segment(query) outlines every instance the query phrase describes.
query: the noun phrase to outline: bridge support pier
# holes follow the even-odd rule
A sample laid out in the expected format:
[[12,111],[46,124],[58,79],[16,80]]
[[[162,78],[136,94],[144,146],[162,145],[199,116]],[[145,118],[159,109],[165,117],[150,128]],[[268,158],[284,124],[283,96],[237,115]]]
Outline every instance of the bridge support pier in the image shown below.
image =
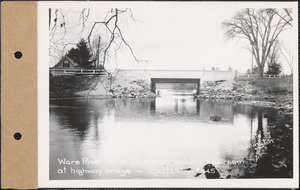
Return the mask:
[[155,82],[151,82],[151,92],[155,94],[156,94],[156,83]]
[[196,91],[196,95],[200,95],[200,83],[201,82],[197,83]]

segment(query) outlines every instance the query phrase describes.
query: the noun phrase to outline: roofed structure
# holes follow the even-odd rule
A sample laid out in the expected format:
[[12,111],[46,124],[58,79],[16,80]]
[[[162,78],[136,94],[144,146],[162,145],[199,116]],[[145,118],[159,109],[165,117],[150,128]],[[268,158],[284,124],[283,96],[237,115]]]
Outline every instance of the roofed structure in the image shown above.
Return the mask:
[[81,67],[73,60],[67,56],[64,56],[56,65],[51,68],[54,69],[65,69],[63,70],[70,69],[81,69]]

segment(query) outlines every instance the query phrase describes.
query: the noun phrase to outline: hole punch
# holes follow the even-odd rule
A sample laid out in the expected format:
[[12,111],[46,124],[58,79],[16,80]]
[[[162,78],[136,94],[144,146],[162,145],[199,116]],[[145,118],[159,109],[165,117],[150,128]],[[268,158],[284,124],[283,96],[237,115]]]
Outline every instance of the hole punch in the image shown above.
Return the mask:
[[16,140],[20,140],[22,137],[21,133],[17,132],[14,134],[14,139]]
[[14,55],[16,59],[20,59],[22,56],[22,52],[18,51],[17,50],[14,54]]

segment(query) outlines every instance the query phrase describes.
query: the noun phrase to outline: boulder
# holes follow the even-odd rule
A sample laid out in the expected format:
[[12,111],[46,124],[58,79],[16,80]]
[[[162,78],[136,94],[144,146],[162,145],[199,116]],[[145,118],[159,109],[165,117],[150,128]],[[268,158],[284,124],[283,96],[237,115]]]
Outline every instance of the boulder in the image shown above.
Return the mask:
[[210,120],[214,121],[218,121],[222,120],[222,117],[218,116],[212,116],[211,115]]
[[214,165],[210,164],[206,164],[203,168],[205,172],[205,175],[207,179],[216,179],[220,178],[220,174]]

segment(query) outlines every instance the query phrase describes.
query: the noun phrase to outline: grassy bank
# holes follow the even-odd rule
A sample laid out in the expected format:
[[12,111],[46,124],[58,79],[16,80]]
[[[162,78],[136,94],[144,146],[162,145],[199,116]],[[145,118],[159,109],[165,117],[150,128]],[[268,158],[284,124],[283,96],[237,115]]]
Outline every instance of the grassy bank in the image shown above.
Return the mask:
[[273,95],[281,94],[285,94],[292,93],[293,89],[293,81],[291,77],[290,77],[285,78],[237,78],[233,84],[233,89],[231,90],[235,90],[241,92],[247,92],[253,94],[275,94]]
[[290,109],[293,103],[293,82],[291,77],[286,78],[239,78],[233,81],[226,81],[213,87],[201,89],[201,93],[197,98],[206,99],[224,99],[233,100],[241,103],[280,108],[283,107]]
[[82,91],[89,90],[92,85],[98,80],[99,80],[99,77],[95,76],[54,76],[56,77],[50,76],[49,82],[50,82],[49,86],[50,94],[50,98],[66,98],[75,97],[78,92]]

